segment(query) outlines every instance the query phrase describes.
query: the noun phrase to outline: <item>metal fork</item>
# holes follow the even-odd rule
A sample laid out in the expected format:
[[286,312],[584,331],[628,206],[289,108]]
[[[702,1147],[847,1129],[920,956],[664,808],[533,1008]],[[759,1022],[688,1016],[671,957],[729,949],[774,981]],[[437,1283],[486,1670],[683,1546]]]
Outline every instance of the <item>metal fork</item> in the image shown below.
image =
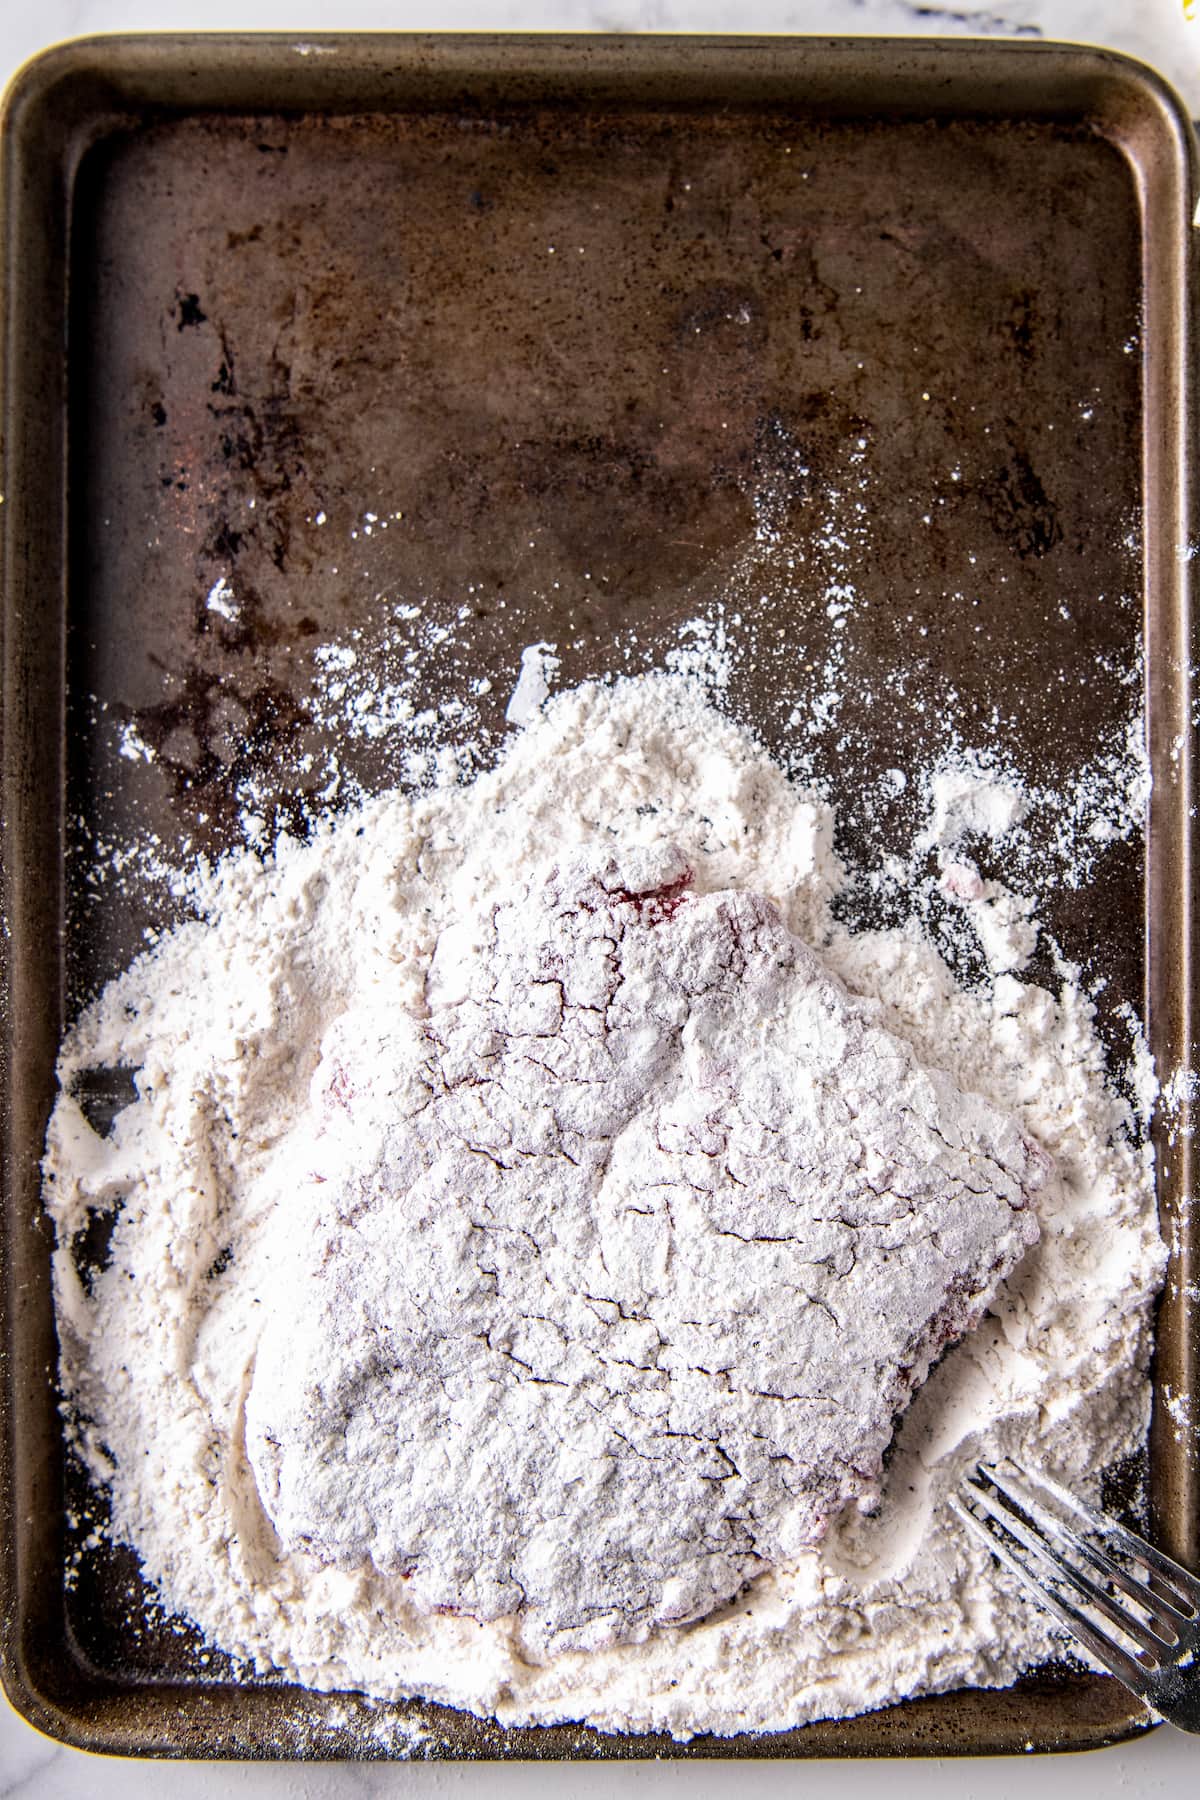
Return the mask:
[[[1186,1730],[1200,1733],[1200,1580],[1112,1518],[1088,1506],[1051,1478],[1030,1474],[1010,1458],[1005,1469],[979,1463],[949,1503],[954,1512],[994,1555],[1032,1589],[1040,1601],[1093,1655],[1159,1716]],[[1087,1539],[1048,1509],[1031,1490],[1034,1483],[1087,1528]],[[1144,1570],[1144,1579],[1128,1573],[1130,1561]],[[1098,1614],[1113,1630],[1105,1630],[1095,1621]]]

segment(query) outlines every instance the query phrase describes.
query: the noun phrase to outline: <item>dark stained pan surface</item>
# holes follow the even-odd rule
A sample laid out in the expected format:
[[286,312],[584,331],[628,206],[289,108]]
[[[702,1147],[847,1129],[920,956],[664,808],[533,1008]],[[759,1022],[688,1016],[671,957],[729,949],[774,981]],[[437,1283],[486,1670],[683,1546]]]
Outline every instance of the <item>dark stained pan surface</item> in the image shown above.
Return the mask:
[[[97,880],[98,846],[151,836],[213,854],[237,842],[248,783],[273,815],[302,830],[336,752],[346,779],[372,792],[396,780],[395,747],[311,717],[315,647],[359,631],[360,655],[393,669],[411,635],[444,621],[453,649],[424,663],[423,705],[454,699],[467,667],[497,676],[478,708],[485,747],[497,743],[522,644],[558,641],[563,684],[607,671],[618,637],[648,666],[696,611],[733,592],[764,652],[735,666],[725,704],[787,758],[798,667],[829,658],[835,630],[822,597],[847,560],[813,533],[823,494],[850,481],[860,443],[871,463],[870,516],[849,556],[860,603],[843,654],[841,723],[805,739],[839,804],[847,858],[868,861],[913,835],[918,796],[861,804],[885,768],[929,764],[952,706],[1005,727],[1054,777],[1103,748],[1139,680],[1142,615],[1156,785],[1150,844],[1117,847],[1041,912],[1064,951],[1107,979],[1101,1014],[1117,1045],[1121,1003],[1148,1004],[1159,1069],[1193,1066],[1187,860],[1191,746],[1170,757],[1189,699],[1184,432],[1190,141],[1153,78],[1099,52],[869,42],[330,38],[321,58],[278,41],[210,38],[68,45],[24,74],[6,117],[5,783],[7,951],[4,1669],[10,1694],[41,1728],[94,1748],[176,1755],[698,1756],[980,1752],[1099,1745],[1147,1723],[1113,1681],[1044,1669],[1005,1693],[964,1692],[775,1737],[675,1743],[568,1729],[505,1731],[443,1710],[310,1695],[273,1681],[240,1684],[146,1599],[130,1552],[85,1551],[64,1597],[68,1510],[94,1508],[58,1445],[46,1226],[37,1220],[37,1166],[62,1022],[173,913],[161,886]],[[1164,1544],[1197,1558],[1196,1448],[1159,1429],[1150,1460],[1151,1507]],[[1196,1341],[1182,1281],[1163,1308],[1159,1378],[1194,1393]],[[1163,1157],[1167,1225],[1190,1177],[1186,1136]],[[205,604],[222,576],[237,586],[236,620]],[[118,754],[120,725],[155,750],[153,765]],[[1193,1268],[1195,1225],[1176,1238],[1176,1273]],[[348,540],[370,509],[391,528]],[[420,599],[419,624],[384,603]],[[786,579],[781,544],[805,564]]]

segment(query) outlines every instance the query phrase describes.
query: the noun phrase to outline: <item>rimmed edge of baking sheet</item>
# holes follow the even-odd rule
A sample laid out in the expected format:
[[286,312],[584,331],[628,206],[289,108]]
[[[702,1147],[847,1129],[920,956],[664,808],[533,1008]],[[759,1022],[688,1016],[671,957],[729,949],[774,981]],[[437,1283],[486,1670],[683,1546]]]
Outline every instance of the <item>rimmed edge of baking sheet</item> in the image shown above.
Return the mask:
[[[46,996],[61,968],[63,726],[67,527],[65,341],[73,174],[88,146],[123,124],[198,110],[370,112],[382,108],[537,98],[566,88],[589,100],[798,104],[829,117],[880,109],[894,116],[1069,117],[1092,122],[1120,149],[1136,177],[1143,217],[1146,633],[1147,703],[1155,783],[1147,843],[1147,1022],[1161,1077],[1182,1071],[1183,1103],[1157,1133],[1164,1223],[1175,1238],[1173,1276],[1161,1309],[1156,1356],[1157,1393],[1197,1393],[1197,1233],[1185,1205],[1192,1190],[1190,1073],[1197,1065],[1190,887],[1194,859],[1191,562],[1196,485],[1187,433],[1192,418],[1195,143],[1178,102],[1156,75],[1110,52],[972,41],[448,36],[324,36],[304,42],[267,35],[108,38],[63,45],[26,66],[8,92],[2,126],[5,280],[0,562],[3,591],[5,1005],[3,1055],[3,1376],[0,1382],[0,1673],[14,1705],[40,1729],[69,1744],[121,1754],[228,1757],[621,1758],[989,1753],[1098,1747],[1146,1728],[1147,1713],[1107,1679],[1041,1672],[1007,1690],[969,1690],[783,1733],[730,1738],[613,1737],[574,1727],[504,1729],[439,1707],[380,1708],[355,1696],[321,1696],[282,1686],[231,1688],[120,1684],[90,1665],[70,1638],[61,1601],[61,1454],[53,1390],[55,1343],[48,1280],[50,1233],[37,1199],[39,1158],[62,1019]],[[1165,1546],[1196,1562],[1200,1537],[1200,1449],[1182,1440],[1160,1403],[1151,1439],[1154,1522]]]

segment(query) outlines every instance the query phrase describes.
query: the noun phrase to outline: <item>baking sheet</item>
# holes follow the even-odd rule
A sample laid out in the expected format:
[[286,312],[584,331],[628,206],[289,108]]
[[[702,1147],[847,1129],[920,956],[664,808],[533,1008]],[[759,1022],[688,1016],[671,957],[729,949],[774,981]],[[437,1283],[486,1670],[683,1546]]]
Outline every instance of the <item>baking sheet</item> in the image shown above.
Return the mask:
[[[1144,666],[1156,779],[1150,846],[1116,845],[1042,911],[1064,953],[1107,979],[1102,1005],[1116,1045],[1123,1003],[1148,1001],[1160,1069],[1193,1067],[1188,877],[1190,771],[1186,287],[1192,170],[1188,132],[1155,80],[1104,54],[1004,45],[333,37],[302,57],[283,39],[126,40],[67,47],[27,72],[7,111],[6,721],[8,1394],[4,1643],[9,1692],[42,1728],[94,1747],[193,1755],[773,1755],[1084,1747],[1141,1727],[1146,1715],[1110,1680],[1044,1670],[1007,1693],[960,1693],[778,1736],[675,1744],[568,1729],[503,1731],[448,1712],[234,1684],[185,1632],[147,1607],[132,1554],[71,1541],[53,1395],[47,1230],[36,1218],[36,1170],[62,1021],[179,908],[154,865],[306,822],[326,802],[419,776],[383,723],[406,703],[431,714],[428,749],[492,756],[524,644],[554,641],[562,682],[659,664],[701,617],[749,652],[730,656],[723,703],[795,767],[818,769],[838,796],[845,855],[861,863],[912,837],[921,804],[914,785],[887,797],[886,770],[928,765],[952,715],[994,720],[1063,779],[1106,745]],[[1196,1450],[1162,1425],[1160,1409],[1150,1486],[1163,1543],[1197,1556]],[[1188,1219],[1159,1333],[1159,1382],[1194,1393]],[[1167,1223],[1189,1180],[1186,1105],[1163,1163]],[[857,597],[849,633],[827,595],[848,583]],[[886,923],[860,895],[855,918]]]

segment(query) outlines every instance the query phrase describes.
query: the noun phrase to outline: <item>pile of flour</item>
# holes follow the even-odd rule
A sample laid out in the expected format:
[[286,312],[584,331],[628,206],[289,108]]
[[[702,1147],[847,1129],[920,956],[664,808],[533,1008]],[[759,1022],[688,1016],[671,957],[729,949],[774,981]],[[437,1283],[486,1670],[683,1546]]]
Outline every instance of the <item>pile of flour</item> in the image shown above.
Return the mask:
[[[533,717],[497,766],[468,785],[376,799],[300,843],[281,838],[269,860],[237,856],[197,886],[197,913],[103,992],[67,1036],[45,1159],[45,1196],[57,1229],[56,1292],[70,1430],[89,1471],[111,1496],[111,1535],[134,1546],[164,1602],[251,1669],[276,1668],[312,1687],[436,1699],[515,1722],[584,1719],[607,1729],[738,1732],[860,1711],[914,1693],[1005,1682],[1056,1646],[1048,1625],[958,1527],[944,1500],[975,1458],[1010,1452],[1086,1489],[1097,1469],[1139,1445],[1147,1422],[1150,1305],[1163,1271],[1148,1152],[1138,1147],[1127,1105],[1107,1084],[1089,1002],[1067,977],[1058,998],[1002,972],[985,988],[961,990],[920,929],[849,934],[830,908],[841,882],[828,807],[807,796],[682,678],[651,676],[564,692]],[[665,853],[685,861],[697,897],[747,889],[773,903],[780,919],[918,1060],[1001,1113],[1053,1159],[1058,1175],[1037,1198],[1042,1237],[1004,1285],[984,1322],[940,1363],[903,1419],[874,1513],[843,1512],[818,1548],[795,1546],[715,1610],[592,1649],[529,1641],[519,1611],[481,1619],[420,1604],[400,1556],[376,1565],[336,1507],[348,1443],[326,1419],[329,1489],[309,1483],[301,1528],[272,1485],[285,1455],[277,1410],[288,1317],[295,1316],[299,1360],[330,1321],[306,1317],[293,1282],[322,1210],[353,1231],[355,1198],[336,1161],[360,1155],[363,1131],[383,1130],[396,1042],[457,990],[467,933],[527,887],[533,870]],[[100,1137],[73,1094],[90,1070],[135,1068],[138,1096]],[[81,1277],[76,1257],[96,1214],[115,1216],[106,1265]],[[552,1327],[497,1349],[530,1364],[552,1352]],[[646,1348],[613,1300],[634,1363]],[[315,1137],[312,1095],[326,1125],[341,1115],[343,1128]],[[773,1303],[769,1270],[761,1282],[764,1321]],[[421,1229],[447,1231],[435,1208]],[[350,1068],[367,1069],[365,1102]],[[276,1373],[258,1385],[259,1355]]]

